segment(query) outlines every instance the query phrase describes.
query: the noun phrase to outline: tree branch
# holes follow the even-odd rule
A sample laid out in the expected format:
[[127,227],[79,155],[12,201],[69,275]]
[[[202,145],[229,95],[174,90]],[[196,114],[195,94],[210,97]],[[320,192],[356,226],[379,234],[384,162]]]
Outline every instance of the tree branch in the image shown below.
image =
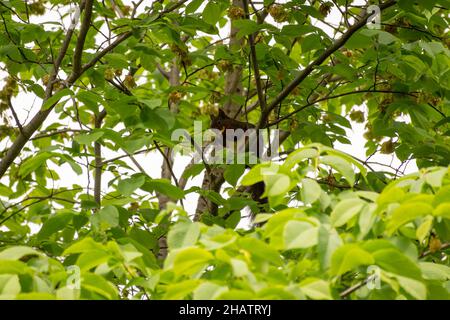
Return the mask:
[[347,92],[339,94],[332,96],[328,96],[323,98],[317,99],[312,102],[308,103],[304,105],[284,116],[266,125],[269,127],[277,124],[285,120],[290,118],[293,115],[319,102],[325,101],[342,97],[355,94],[370,93],[382,93],[401,94],[416,97],[411,93],[398,91],[382,90],[359,90],[357,91]]
[[[266,108],[265,96],[264,95],[263,88],[261,82],[260,72],[257,59],[256,51],[255,47],[254,38],[255,33],[253,33],[248,36],[250,46],[251,56],[252,63],[254,72],[257,92],[259,104],[260,106],[263,111],[263,113]],[[243,0],[244,5],[244,9],[246,16],[247,19],[249,19],[249,13],[247,0]]]
[[78,37],[73,58],[73,73],[77,75],[81,73],[81,64],[82,56],[84,45],[89,28],[91,23],[92,13],[93,0],[86,0],[85,11],[84,19],[81,25],[80,30]]
[[[101,155],[101,145],[98,140],[94,142],[95,169],[94,180],[94,199],[100,208],[101,202],[101,185],[102,171],[103,163]],[[99,114],[95,116],[95,128],[97,129],[101,128],[102,122],[106,114],[106,110],[102,110]]]
[[10,97],[8,97],[7,100],[8,106],[13,116],[15,122],[17,126],[18,127],[21,134],[23,133],[23,128],[17,115],[17,114],[14,109],[13,105],[12,105]]

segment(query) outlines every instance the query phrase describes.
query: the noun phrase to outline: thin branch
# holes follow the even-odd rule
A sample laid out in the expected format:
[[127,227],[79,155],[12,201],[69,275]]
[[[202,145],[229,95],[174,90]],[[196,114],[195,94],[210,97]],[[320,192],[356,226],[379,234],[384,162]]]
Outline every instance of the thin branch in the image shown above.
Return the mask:
[[444,250],[448,248],[450,248],[450,243],[443,243],[440,248],[436,251],[427,250],[420,254],[419,259],[423,258],[438,251],[440,251]]
[[19,129],[20,133],[23,134],[23,128],[17,115],[11,102],[11,98],[10,100],[9,96],[7,100],[8,106],[12,114],[16,124]]
[[78,37],[73,58],[73,73],[77,75],[81,73],[81,63],[83,50],[87,34],[91,23],[92,13],[93,0],[86,0],[85,13],[83,21],[81,25],[80,30]]
[[30,139],[31,141],[48,137],[51,137],[60,134],[70,132],[81,132],[85,130],[77,129],[73,129],[67,128],[69,129],[63,129],[47,132],[41,132],[39,133],[35,136]]
[[290,118],[293,115],[319,102],[325,101],[342,97],[349,95],[355,94],[370,93],[387,93],[400,94],[407,95],[415,97],[413,93],[404,92],[400,91],[380,90],[359,90],[357,91],[347,92],[339,94],[333,96],[329,96],[315,100],[312,102],[308,103],[284,116],[268,124],[267,127],[269,127],[277,124],[285,120]]
[[170,73],[163,68],[158,62],[156,65],[158,70],[165,79],[169,80],[170,78]]
[[[261,82],[260,72],[258,64],[255,46],[254,39],[254,35],[257,33],[253,33],[248,36],[249,41],[250,45],[251,57],[253,68],[256,84],[258,99],[260,105],[263,112],[266,110],[266,103],[265,99]],[[249,15],[248,6],[247,0],[243,0],[244,8],[245,13],[247,17],[247,19],[249,19]]]
[[[103,163],[101,155],[101,145],[98,140],[94,142],[95,169],[94,180],[94,199],[100,208],[101,202],[101,187],[102,171]],[[106,110],[102,110],[99,114],[95,116],[95,128],[97,129],[101,128],[103,120],[106,115]]]
[[340,297],[343,298],[345,298],[365,285],[371,280],[373,276],[369,276],[361,282],[360,282],[355,285],[348,288],[342,292],[340,293]]
[[129,154],[128,152],[124,155],[122,155],[109,159],[103,161],[103,165],[107,164],[111,162],[113,162],[120,159],[136,155],[149,152],[154,150],[157,148],[153,148],[152,146],[152,148],[141,150],[138,151],[132,154]]
[[156,141],[157,140],[152,141],[154,142],[156,148],[160,153],[163,157],[163,158],[166,163],[168,167],[172,177],[177,187],[180,187],[180,185],[176,176],[173,171],[173,169],[171,163],[169,159],[165,153],[160,147]]

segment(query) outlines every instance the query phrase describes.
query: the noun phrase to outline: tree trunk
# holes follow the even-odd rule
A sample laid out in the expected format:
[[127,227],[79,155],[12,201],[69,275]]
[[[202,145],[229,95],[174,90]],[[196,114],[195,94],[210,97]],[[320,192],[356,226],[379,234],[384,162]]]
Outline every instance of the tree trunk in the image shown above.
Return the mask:
[[[232,67],[234,68],[225,75],[225,84],[224,93],[229,99],[222,108],[226,115],[233,119],[240,109],[240,105],[233,102],[231,97],[234,95],[243,95],[242,84],[242,65]],[[219,192],[224,180],[223,175],[225,171],[221,168],[216,168],[212,167],[210,171],[205,173],[201,189]],[[218,206],[206,197],[200,196],[197,204],[196,213],[194,219],[196,221],[200,220],[202,215],[206,212],[212,214],[216,214]],[[231,23],[229,48],[237,50],[243,46],[243,39],[237,39],[236,35],[239,30],[232,25]],[[243,9],[244,7],[242,0],[233,0],[232,5]]]

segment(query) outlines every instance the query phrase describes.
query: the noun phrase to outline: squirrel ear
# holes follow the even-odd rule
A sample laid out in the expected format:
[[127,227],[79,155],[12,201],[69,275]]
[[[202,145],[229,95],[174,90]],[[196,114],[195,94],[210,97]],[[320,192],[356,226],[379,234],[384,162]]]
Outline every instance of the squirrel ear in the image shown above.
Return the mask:
[[227,118],[227,116],[223,110],[219,108],[219,111],[218,116],[221,118]]

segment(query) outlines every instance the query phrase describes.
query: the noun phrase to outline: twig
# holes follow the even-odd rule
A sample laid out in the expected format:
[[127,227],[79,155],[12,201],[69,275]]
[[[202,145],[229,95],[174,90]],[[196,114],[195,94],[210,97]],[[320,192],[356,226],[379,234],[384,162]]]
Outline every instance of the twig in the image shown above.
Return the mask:
[[[258,64],[255,46],[254,39],[254,35],[257,33],[253,33],[248,36],[249,41],[250,45],[251,57],[255,79],[259,103],[263,112],[266,110],[266,103],[265,99],[261,82],[260,72]],[[247,0],[243,0],[245,14],[248,20],[249,18],[248,4]]]
[[23,128],[17,115],[11,102],[11,100],[8,96],[7,103],[8,101],[8,106],[12,114],[17,126],[18,127],[21,134],[23,134]]
[[425,251],[420,254],[419,259],[423,258],[429,255],[438,251],[440,251],[444,250],[448,248],[450,248],[450,243],[443,243],[440,248],[436,251],[433,251],[429,250]]

